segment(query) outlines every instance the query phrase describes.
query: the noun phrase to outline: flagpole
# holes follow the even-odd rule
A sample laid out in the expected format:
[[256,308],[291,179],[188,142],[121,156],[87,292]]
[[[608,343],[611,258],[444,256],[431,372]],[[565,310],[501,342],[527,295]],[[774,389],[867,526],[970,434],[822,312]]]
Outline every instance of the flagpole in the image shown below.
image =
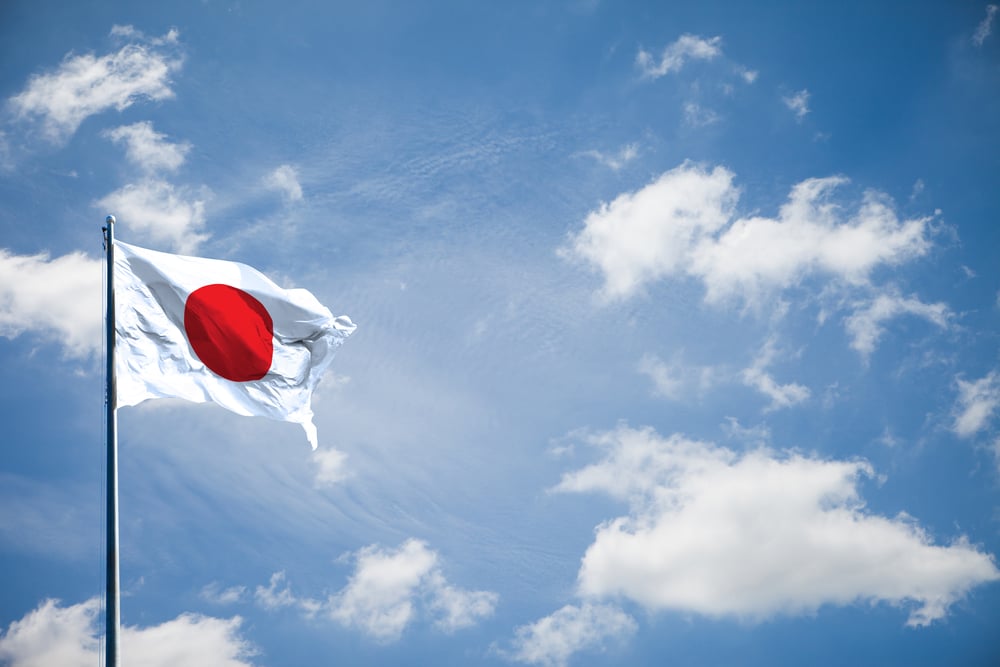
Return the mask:
[[119,528],[118,505],[117,440],[116,384],[115,367],[115,296],[113,280],[114,274],[114,232],[115,216],[108,215],[104,229],[107,264],[106,331],[106,419],[107,481],[106,548],[105,655],[105,667],[120,667],[119,642],[120,610],[119,575]]

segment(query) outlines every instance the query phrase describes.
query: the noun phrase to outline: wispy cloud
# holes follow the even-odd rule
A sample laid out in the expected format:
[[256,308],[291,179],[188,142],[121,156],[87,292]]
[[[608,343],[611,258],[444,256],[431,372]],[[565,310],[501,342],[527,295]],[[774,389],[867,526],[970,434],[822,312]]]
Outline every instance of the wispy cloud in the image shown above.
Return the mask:
[[636,158],[639,154],[638,145],[634,143],[623,146],[617,153],[606,153],[596,150],[581,151],[578,155],[591,158],[615,171],[619,170]]
[[234,604],[243,600],[246,593],[246,586],[234,586],[226,588],[222,588],[218,582],[213,582],[201,588],[203,589],[199,592],[199,597],[204,600],[213,604],[222,605],[227,605]]
[[733,215],[740,191],[734,184],[734,175],[722,166],[709,170],[686,162],[637,191],[622,194],[591,212],[560,253],[565,258],[580,260],[600,271],[605,280],[600,295],[607,300],[627,299],[652,282],[670,277],[691,277],[701,280],[706,289],[706,301],[716,303],[738,296],[752,304],[771,291],[790,287],[810,276],[828,276],[848,284],[864,284],[875,267],[898,264],[928,251],[927,218],[899,221],[888,198],[873,192],[867,193],[855,213],[849,215],[829,200],[836,187],[847,181],[839,177],[810,179],[795,185],[776,218],[758,216],[743,218]]
[[315,482],[317,486],[333,486],[347,478],[348,474],[346,462],[347,456],[345,452],[330,448],[313,450],[312,457],[316,465]]
[[287,164],[283,164],[267,175],[264,180],[265,187],[280,192],[286,200],[292,202],[301,200],[303,196],[303,192],[298,179],[298,173],[295,167]]
[[[12,622],[0,639],[0,662],[10,667],[34,667],[45,665],[76,667],[98,664],[101,656],[100,637],[103,631],[99,626],[98,617],[102,607],[99,598],[93,598],[83,603],[63,607],[57,600],[47,600],[22,618]],[[241,617],[223,619],[186,613],[158,625],[146,627],[124,626],[121,633],[122,653],[128,656],[130,662],[148,667],[173,667],[179,664],[214,665],[220,667],[251,667],[250,659],[256,654],[256,648],[240,634]]]
[[717,366],[700,366],[683,363],[678,356],[667,362],[652,354],[642,356],[637,368],[640,373],[649,377],[653,384],[655,395],[672,400],[679,400],[703,394],[716,384],[727,380],[727,371]]
[[116,52],[99,57],[92,54],[68,55],[54,71],[31,77],[25,89],[9,99],[8,104],[18,118],[37,119],[41,122],[43,134],[53,143],[61,143],[74,133],[86,118],[113,108],[122,111],[142,99],[157,101],[174,97],[169,76],[180,68],[181,60],[177,53],[177,32],[172,30],[165,38],[147,40],[137,31],[128,27],[115,26],[111,35],[137,40],[124,46]]
[[694,127],[704,127],[718,123],[721,119],[718,113],[710,109],[703,107],[697,103],[689,101],[685,103],[683,108],[684,114],[684,122],[688,125]]
[[859,306],[852,315],[846,319],[845,326],[851,338],[851,345],[866,361],[875,350],[880,339],[885,334],[885,323],[894,318],[904,315],[913,315],[924,319],[943,329],[947,327],[952,314],[947,305],[939,302],[931,304],[925,303],[914,297],[905,298],[892,292],[879,295],[864,306]]
[[286,583],[286,576],[284,571],[272,573],[268,586],[257,586],[254,593],[254,598],[257,603],[264,608],[270,610],[296,605],[298,601],[289,588]]
[[115,143],[125,145],[127,159],[132,163],[148,173],[160,171],[175,171],[184,163],[186,155],[191,149],[191,143],[173,143],[166,140],[166,135],[155,131],[151,122],[145,121],[104,131],[103,135]]
[[810,112],[809,103],[810,94],[808,90],[804,89],[787,96],[783,96],[782,100],[788,109],[792,111],[795,115],[797,120],[800,121]]
[[762,394],[772,401],[766,410],[770,411],[790,407],[807,400],[811,395],[810,389],[797,383],[779,384],[767,370],[774,361],[778,353],[774,338],[767,341],[751,366],[743,370],[742,377],[744,384],[755,389]]
[[753,84],[759,76],[759,71],[753,70],[741,65],[737,65],[735,68],[735,72],[741,77],[746,84]]
[[688,60],[710,60],[722,55],[721,44],[722,40],[720,36],[706,38],[689,34],[684,34],[664,49],[658,60],[650,52],[640,49],[636,58],[636,64],[647,78],[656,79],[672,72],[680,71]]
[[960,378],[955,378],[959,393],[954,409],[954,419],[952,428],[956,434],[962,437],[970,437],[988,427],[995,414],[1000,406],[1000,372],[994,370],[981,379],[974,381],[966,381]]
[[864,601],[911,607],[907,626],[925,626],[946,616],[950,608],[976,586],[1000,579],[994,558],[960,537],[940,546],[909,516],[885,517],[866,510],[858,488],[861,479],[875,474],[869,464],[860,460],[836,461],[762,449],[740,452],[675,435],[664,438],[651,429],[620,428],[591,436],[588,442],[605,452],[603,460],[564,475],[556,489],[565,492],[601,492],[630,503],[630,514],[600,524],[578,572],[578,594],[586,599],[627,598],[651,610],[670,609],[713,617],[734,617],[759,622],[780,615],[814,614],[825,605],[845,606]]
[[89,357],[100,349],[103,341],[101,287],[103,278],[104,262],[79,253],[73,253],[52,259],[46,254],[18,256],[0,247],[0,335],[11,338],[28,331],[34,332],[60,343],[69,355],[80,358]]
[[991,4],[986,7],[986,15],[978,25],[972,37],[972,41],[975,46],[981,47],[987,38],[991,35],[995,19],[998,9],[998,5]]
[[137,183],[130,183],[98,200],[95,204],[103,210],[114,214],[122,224],[156,242],[167,244],[179,252],[190,254],[209,236],[201,232],[205,222],[204,211],[205,203],[203,194],[177,187],[166,181],[155,178],[149,178]]
[[620,641],[634,634],[637,629],[637,623],[617,606],[587,603],[578,606],[566,605],[550,615],[530,624],[516,628],[512,650],[503,654],[515,661],[547,667],[562,667],[568,664],[571,657],[578,652],[601,649],[610,641]]

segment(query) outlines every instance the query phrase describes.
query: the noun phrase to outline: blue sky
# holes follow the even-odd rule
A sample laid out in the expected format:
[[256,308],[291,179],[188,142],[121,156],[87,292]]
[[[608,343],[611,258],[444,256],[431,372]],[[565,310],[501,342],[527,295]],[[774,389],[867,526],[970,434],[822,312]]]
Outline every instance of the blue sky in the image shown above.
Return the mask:
[[0,405],[6,430],[0,470],[0,665],[95,664],[102,629],[103,413],[101,224],[113,212],[119,238],[145,247],[246,262],[286,286],[304,287],[358,324],[313,397],[321,447],[313,454],[299,427],[171,399],[120,410],[123,663],[288,666],[327,664],[546,665],[995,665],[1000,659],[1000,336],[1000,199],[1000,16],[989,2],[612,3],[590,0],[521,3],[13,2],[0,8]]

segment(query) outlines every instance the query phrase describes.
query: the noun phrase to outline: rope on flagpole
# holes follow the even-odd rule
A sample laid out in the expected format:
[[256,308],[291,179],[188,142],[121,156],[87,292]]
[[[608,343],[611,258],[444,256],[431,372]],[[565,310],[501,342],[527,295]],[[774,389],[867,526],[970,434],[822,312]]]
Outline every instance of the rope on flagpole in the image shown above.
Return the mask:
[[119,532],[118,501],[116,387],[115,366],[115,299],[113,278],[114,274],[114,231],[115,217],[108,214],[104,229],[107,265],[106,292],[106,397],[107,472],[106,585],[105,614],[105,667],[120,667],[119,642],[120,611],[119,572]]

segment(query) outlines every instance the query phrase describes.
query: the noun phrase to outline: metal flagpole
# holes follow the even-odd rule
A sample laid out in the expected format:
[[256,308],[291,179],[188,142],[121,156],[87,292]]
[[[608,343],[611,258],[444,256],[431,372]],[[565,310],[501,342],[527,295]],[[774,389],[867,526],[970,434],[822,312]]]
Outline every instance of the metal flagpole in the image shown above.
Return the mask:
[[106,573],[105,628],[105,667],[120,667],[119,642],[120,608],[119,579],[119,544],[117,446],[116,380],[115,371],[115,297],[113,281],[114,269],[114,231],[115,217],[109,214],[104,228],[107,264],[106,333],[106,377],[107,475],[106,554],[107,558]]

